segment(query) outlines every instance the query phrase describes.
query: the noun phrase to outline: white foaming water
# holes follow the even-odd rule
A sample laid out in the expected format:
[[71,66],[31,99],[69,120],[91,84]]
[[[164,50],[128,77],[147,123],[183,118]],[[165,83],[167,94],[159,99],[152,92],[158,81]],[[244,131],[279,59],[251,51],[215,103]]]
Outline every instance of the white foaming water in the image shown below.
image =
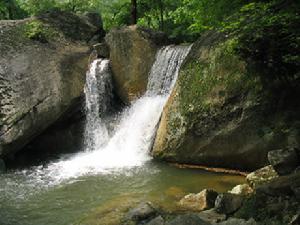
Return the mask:
[[113,133],[109,134],[105,122],[102,118],[106,111],[106,105],[111,96],[111,77],[108,60],[97,60],[92,63],[90,69],[87,74],[87,78],[85,90],[86,96],[87,117],[86,128],[86,151],[79,153],[68,159],[64,159],[50,164],[44,168],[40,169],[36,169],[32,175],[36,177],[46,177],[47,183],[56,184],[69,179],[84,175],[102,173],[110,173],[126,168],[130,168],[143,165],[147,161],[151,159],[149,153],[158,122],[165,104],[177,78],[180,67],[184,59],[190,50],[190,46],[170,46],[162,48],[157,54],[156,60],[149,75],[147,91],[144,96],[133,102],[131,106],[127,108],[121,113]]
[[85,138],[85,142],[86,150],[90,151],[100,147],[106,144],[109,138],[107,127],[102,118],[102,116],[106,113],[108,105],[112,96],[112,83],[110,71],[109,66],[109,60],[105,59],[98,59],[93,61],[86,75],[86,84],[84,89],[86,98],[86,115]]

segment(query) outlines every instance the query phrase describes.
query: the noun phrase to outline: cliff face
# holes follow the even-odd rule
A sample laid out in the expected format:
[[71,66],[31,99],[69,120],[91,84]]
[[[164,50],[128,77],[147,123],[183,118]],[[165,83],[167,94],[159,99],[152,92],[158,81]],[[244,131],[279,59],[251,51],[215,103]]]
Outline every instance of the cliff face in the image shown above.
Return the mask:
[[247,170],[253,170],[266,164],[268,151],[286,146],[299,144],[299,106],[287,103],[289,98],[286,92],[276,93],[272,96],[266,94],[260,80],[247,70],[248,66],[234,51],[235,39],[226,39],[215,33],[211,32],[203,36],[200,40],[196,42],[182,67],[175,87],[168,102],[163,111],[152,153],[155,157],[173,162],[197,164],[216,167],[223,167]]
[[18,21],[0,21],[0,109],[0,157],[12,154],[20,149],[62,116],[72,105],[76,104],[82,94],[85,81],[85,73],[87,69],[90,50],[88,41],[104,34],[100,24],[98,28],[98,23],[101,19],[92,15],[88,15],[80,17],[70,13],[65,13],[57,11],[53,11],[42,16]]

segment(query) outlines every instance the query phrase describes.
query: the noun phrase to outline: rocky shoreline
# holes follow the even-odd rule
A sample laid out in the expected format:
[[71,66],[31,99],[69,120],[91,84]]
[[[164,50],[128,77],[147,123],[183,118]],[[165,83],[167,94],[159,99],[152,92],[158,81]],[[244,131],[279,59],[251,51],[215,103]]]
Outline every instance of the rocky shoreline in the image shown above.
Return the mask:
[[120,224],[125,225],[218,225],[295,225],[300,224],[300,206],[299,202],[300,184],[300,174],[299,170],[300,166],[299,155],[299,150],[294,148],[287,148],[278,150],[270,151],[268,156],[270,165],[248,174],[246,178],[247,183],[239,185],[226,193],[218,193],[213,190],[209,190],[205,189],[198,193],[194,194],[189,194],[184,197],[178,202],[174,202],[177,206],[177,212],[170,212],[164,211],[150,202],[141,203],[137,206],[128,210],[122,218]]

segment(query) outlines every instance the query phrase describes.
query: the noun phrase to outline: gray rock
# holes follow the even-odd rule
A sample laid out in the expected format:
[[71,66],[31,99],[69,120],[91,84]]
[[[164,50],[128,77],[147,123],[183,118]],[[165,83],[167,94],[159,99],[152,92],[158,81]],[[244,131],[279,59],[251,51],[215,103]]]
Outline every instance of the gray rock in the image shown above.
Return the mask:
[[109,58],[109,49],[107,45],[105,44],[107,43],[98,43],[94,45],[93,44],[93,49],[96,50],[98,57],[103,58]]
[[292,173],[300,164],[299,158],[298,157],[297,152],[295,148],[286,148],[284,149],[274,150],[269,152],[268,155],[268,159],[270,163],[278,174],[281,175],[286,175]]
[[[86,42],[102,27],[95,27],[83,18],[71,13],[55,11],[40,16],[18,21],[0,21],[1,32],[0,37],[0,133],[0,145],[2,149],[0,156],[11,155],[21,149],[33,139],[39,135],[65,114],[69,109],[78,104],[82,95],[85,82],[85,74],[88,67],[88,60],[90,52],[90,47]],[[34,26],[39,26],[42,34],[35,34]],[[38,39],[39,36],[43,36],[43,41]]]
[[225,214],[221,214],[217,213],[215,209],[209,209],[211,210],[206,210],[199,213],[198,216],[203,220],[210,223],[217,223],[225,220],[226,219],[226,215]]
[[210,225],[210,224],[202,220],[198,215],[194,214],[184,214],[186,215],[182,215],[178,216],[174,219],[166,223],[166,225]]
[[219,194],[215,202],[215,206],[216,212],[228,215],[229,214],[231,214],[237,211],[242,205],[244,198],[243,196],[239,195],[231,194],[229,193]]
[[259,185],[267,183],[274,179],[278,177],[278,175],[274,169],[271,165],[264,167],[253,172],[247,175],[246,179],[249,184],[253,187],[255,187]]
[[139,26],[131,26],[118,29],[113,29],[105,36],[106,43],[109,45],[111,65],[117,93],[121,99],[126,103],[129,103],[133,100],[141,96],[146,91],[148,80],[148,76],[155,58],[158,48],[166,42],[166,38],[162,33],[138,27]]
[[232,194],[243,195],[248,195],[252,193],[253,193],[253,189],[247,184],[240,184],[242,185],[238,185],[234,187],[231,191],[228,192]]
[[247,221],[243,219],[233,218],[229,218],[228,220],[220,223],[215,224],[218,225],[216,224],[220,225],[258,225],[256,221],[253,218]]
[[208,209],[215,207],[214,206],[215,201],[218,195],[217,191],[205,189],[204,190],[197,194],[191,194],[187,195],[183,198],[180,200],[179,205],[180,206],[184,209],[194,211],[202,211]]
[[148,203],[142,203],[135,208],[129,211],[126,216],[127,219],[135,221],[141,221],[146,219],[150,219],[150,218],[155,216],[157,212],[155,208],[153,207],[151,203],[147,202]]
[[150,221],[151,222],[146,223],[146,225],[164,225],[165,223],[164,218],[163,220],[162,216],[159,216],[155,218]]
[[277,177],[268,183],[257,186],[256,191],[256,193],[261,193],[272,196],[292,196],[298,193],[295,193],[299,187],[300,188],[300,172],[296,173],[294,173],[289,175]]

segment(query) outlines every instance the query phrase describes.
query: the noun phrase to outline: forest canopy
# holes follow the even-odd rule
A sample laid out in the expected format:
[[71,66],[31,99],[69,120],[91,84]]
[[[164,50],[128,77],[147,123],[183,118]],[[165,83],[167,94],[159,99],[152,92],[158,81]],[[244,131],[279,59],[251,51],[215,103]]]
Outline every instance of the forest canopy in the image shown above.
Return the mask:
[[[250,2],[243,0],[137,0],[137,24],[166,32],[171,37],[189,41],[193,40],[203,31],[215,28],[220,27],[225,18],[240,10],[241,7]],[[105,30],[108,30],[113,27],[131,24],[131,0],[0,0],[0,19],[19,19],[39,14],[52,9],[58,9],[70,11],[77,13],[82,13],[88,11],[98,11],[102,16]]]

